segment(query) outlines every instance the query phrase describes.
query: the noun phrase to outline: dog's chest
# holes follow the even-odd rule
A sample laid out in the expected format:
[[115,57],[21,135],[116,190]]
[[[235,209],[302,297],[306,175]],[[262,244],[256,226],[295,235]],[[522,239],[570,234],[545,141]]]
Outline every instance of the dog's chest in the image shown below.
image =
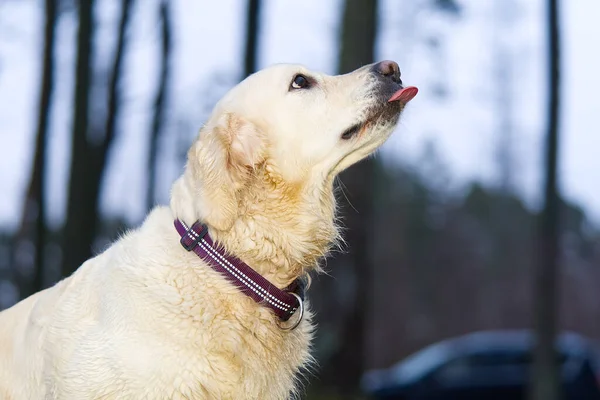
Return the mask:
[[156,398],[190,398],[251,399],[255,398],[268,399],[286,399],[293,389],[295,377],[300,367],[306,362],[308,343],[301,349],[298,342],[285,345],[271,346],[267,343],[258,343],[254,337],[242,337],[222,332],[195,338],[194,345],[178,343],[167,346],[168,351],[161,350],[161,355],[156,357],[153,368],[154,373],[147,374],[148,369],[144,368],[141,372],[146,374],[147,388],[151,389],[149,395],[156,394]]
[[[234,301],[230,304],[223,300],[218,301],[212,294],[199,300],[197,291],[194,296],[187,298],[176,306],[162,313],[156,327],[161,327],[155,344],[145,348],[141,352],[152,351],[153,373],[146,375],[147,387],[157,386],[154,392],[169,398],[181,398],[286,399],[293,389],[298,371],[309,359],[308,349],[311,338],[310,312],[307,312],[306,320],[295,330],[290,332],[282,331],[274,322],[269,310],[261,308],[257,309],[254,303]],[[148,369],[142,368],[142,374]],[[157,381],[156,376],[162,377]]]

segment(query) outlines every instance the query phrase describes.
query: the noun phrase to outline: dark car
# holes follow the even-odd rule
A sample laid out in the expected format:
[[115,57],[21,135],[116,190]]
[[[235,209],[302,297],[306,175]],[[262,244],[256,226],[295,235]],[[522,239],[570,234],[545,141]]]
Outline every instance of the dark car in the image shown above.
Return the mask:
[[[434,344],[418,352],[387,370],[377,370],[366,373],[362,383],[364,391],[375,399],[430,400],[442,399],[447,400],[517,400],[526,399],[529,375],[532,358],[531,353],[533,342],[532,334],[528,331],[491,331],[474,333]],[[591,342],[579,335],[572,333],[562,333],[557,339],[557,351],[560,363],[560,373],[565,400],[600,400],[600,391],[597,379],[598,363],[597,354]]]

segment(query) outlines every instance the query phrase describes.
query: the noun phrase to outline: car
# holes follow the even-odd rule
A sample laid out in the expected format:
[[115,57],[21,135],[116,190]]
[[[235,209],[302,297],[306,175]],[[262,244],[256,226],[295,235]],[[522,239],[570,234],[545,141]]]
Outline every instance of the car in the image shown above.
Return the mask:
[[[362,389],[374,399],[405,400],[473,400],[477,399],[496,400],[526,400],[534,339],[531,330],[518,331],[489,331],[477,332],[439,342],[427,347],[388,369],[369,371],[362,377]],[[560,374],[565,400],[600,400],[600,386],[597,378],[598,364],[598,355],[592,342],[580,335],[570,332],[564,332],[557,337],[556,346],[560,364]]]

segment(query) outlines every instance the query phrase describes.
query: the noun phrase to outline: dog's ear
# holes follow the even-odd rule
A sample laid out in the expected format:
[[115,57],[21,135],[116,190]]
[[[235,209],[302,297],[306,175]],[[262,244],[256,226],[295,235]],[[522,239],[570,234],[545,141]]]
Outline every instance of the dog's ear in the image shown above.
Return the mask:
[[237,194],[247,183],[257,164],[264,160],[265,146],[265,139],[261,131],[252,123],[234,114],[225,114],[203,129],[199,138],[188,153],[187,178],[193,180],[192,185],[195,189],[191,200],[195,205],[195,218],[199,219],[219,230],[229,230],[238,216],[238,199]]

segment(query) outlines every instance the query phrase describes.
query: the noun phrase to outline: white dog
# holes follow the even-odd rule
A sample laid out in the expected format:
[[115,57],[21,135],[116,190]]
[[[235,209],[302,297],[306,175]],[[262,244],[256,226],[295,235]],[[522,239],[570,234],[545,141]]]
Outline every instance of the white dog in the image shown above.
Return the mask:
[[173,184],[171,206],[153,209],[141,227],[128,233],[104,252],[84,263],[72,276],[0,313],[0,400],[49,399],[285,399],[295,392],[298,371],[312,361],[309,352],[313,327],[298,278],[313,270],[339,236],[335,223],[334,177],[341,171],[372,153],[389,137],[405,104],[416,95],[416,87],[403,88],[397,63],[385,61],[339,76],[327,76],[296,65],[278,65],[253,74],[230,91],[219,103],[189,152],[184,174]]

